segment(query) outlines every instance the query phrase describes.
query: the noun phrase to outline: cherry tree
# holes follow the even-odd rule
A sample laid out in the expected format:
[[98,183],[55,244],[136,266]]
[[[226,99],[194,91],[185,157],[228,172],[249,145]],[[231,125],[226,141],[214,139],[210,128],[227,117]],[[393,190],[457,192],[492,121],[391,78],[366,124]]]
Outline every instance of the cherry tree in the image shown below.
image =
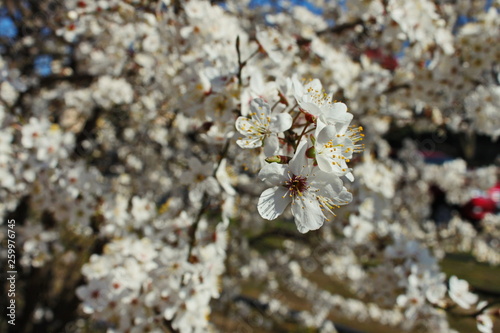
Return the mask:
[[[285,331],[301,327],[321,332],[341,332],[364,323],[399,332],[459,332],[453,318],[471,318],[479,332],[492,332],[500,315],[498,292],[471,286],[464,276],[446,274],[442,266],[447,253],[467,253],[486,267],[500,264],[500,215],[495,210],[473,224],[455,211],[444,223],[433,214],[437,191],[446,205],[458,207],[467,203],[477,190],[487,190],[499,179],[497,139],[500,135],[499,37],[500,1],[375,0],[369,1],[271,1],[257,6],[254,1],[154,0],[2,0],[2,18],[16,33],[0,35],[0,197],[4,231],[15,221],[17,303],[15,327],[2,322],[1,329],[18,331],[127,332]],[[456,154],[443,164],[431,164],[423,155],[446,146]],[[7,257],[8,232],[1,232],[2,260]]]

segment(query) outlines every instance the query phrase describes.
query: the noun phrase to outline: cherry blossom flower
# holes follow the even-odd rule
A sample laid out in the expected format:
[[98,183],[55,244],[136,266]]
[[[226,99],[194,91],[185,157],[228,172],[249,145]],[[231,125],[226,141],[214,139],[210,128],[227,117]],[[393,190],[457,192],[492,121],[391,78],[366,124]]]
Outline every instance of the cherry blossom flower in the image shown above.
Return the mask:
[[284,132],[290,128],[292,124],[292,117],[287,113],[273,114],[268,104],[261,99],[257,98],[250,103],[251,117],[252,118],[240,117],[236,120],[236,130],[246,137],[237,140],[237,144],[242,148],[255,148],[263,146],[266,156],[272,156],[279,150],[279,144],[278,133]]
[[257,27],[256,37],[260,46],[262,47],[272,61],[276,63],[279,63],[285,60],[285,58],[282,52],[278,52],[280,45],[279,45],[283,38],[276,30],[269,29],[265,30],[261,29]]
[[123,79],[114,79],[109,76],[102,76],[96,84],[97,86],[93,94],[93,97],[97,104],[101,105],[108,108],[115,104],[117,105],[132,102],[133,96],[133,92],[132,88],[128,82]]
[[349,128],[344,124],[340,123],[336,125],[324,125],[321,120],[318,120],[318,125],[316,130],[315,151],[315,157],[319,167],[323,171],[331,173],[332,172],[339,176],[345,175],[350,181],[355,180],[347,165],[351,158],[354,152],[358,152],[362,150],[362,146],[358,144],[363,135],[359,133],[362,129],[361,127],[357,128]]
[[297,152],[288,165],[273,163],[264,166],[260,172],[258,177],[274,186],[262,192],[258,204],[258,211],[263,218],[270,220],[276,219],[291,204],[292,213],[299,232],[303,233],[320,228],[327,219],[324,214],[324,210],[331,211],[335,205],[349,203],[352,198],[350,193],[344,188],[341,179],[333,175],[325,172],[314,166],[306,156],[307,142],[303,140],[298,147]]
[[110,292],[108,284],[105,280],[90,280],[88,285],[82,286],[77,288],[76,293],[79,298],[83,301],[83,309],[84,313],[91,314],[95,312],[103,311],[108,304],[110,295]]
[[141,198],[137,196],[132,198],[132,207],[131,214],[135,221],[135,225],[140,225],[150,219],[154,215],[155,207],[154,203],[146,198]]
[[465,280],[459,279],[455,276],[451,276],[449,280],[449,295],[453,301],[457,303],[461,307],[465,309],[469,309],[472,305],[478,301],[478,296],[470,292],[469,291],[469,283]]
[[44,135],[50,128],[50,123],[46,118],[38,119],[33,117],[29,119],[29,123],[23,126],[22,131],[22,137],[21,141],[22,145],[26,148],[33,148],[39,145],[41,139]]
[[264,74],[262,72],[259,68],[252,68],[252,73],[249,79],[249,86],[242,91],[240,101],[241,99],[241,115],[246,116],[250,113],[250,104],[254,98],[260,98],[272,104],[278,97],[277,93],[276,82],[265,82]]
[[344,126],[348,126],[353,117],[353,115],[347,112],[347,106],[343,103],[333,101],[333,95],[325,93],[321,83],[318,79],[312,80],[303,85],[298,79],[295,74],[292,78],[292,82],[295,98],[301,110],[313,116],[313,118],[319,118],[326,124],[328,124],[340,126],[339,130]]
[[481,314],[476,317],[477,325],[477,329],[482,333],[492,333],[493,331],[493,322],[492,317],[486,314]]
[[343,228],[343,232],[345,236],[353,239],[355,243],[361,243],[365,242],[369,235],[373,232],[374,228],[373,224],[361,217],[352,214],[349,218],[349,225]]
[[190,185],[189,197],[192,202],[199,202],[202,198],[204,193],[213,196],[218,195],[221,190],[219,184],[213,174],[213,164],[209,162],[205,163],[201,163],[197,158],[193,157],[189,159],[189,165],[190,169],[185,171],[182,175],[182,183]]

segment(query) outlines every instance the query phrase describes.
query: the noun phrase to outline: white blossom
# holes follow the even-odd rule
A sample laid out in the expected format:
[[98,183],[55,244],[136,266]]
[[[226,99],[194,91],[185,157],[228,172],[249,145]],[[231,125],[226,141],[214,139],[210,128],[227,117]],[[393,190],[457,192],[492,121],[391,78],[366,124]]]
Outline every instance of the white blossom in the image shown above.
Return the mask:
[[292,126],[292,119],[290,115],[286,113],[277,114],[273,114],[268,104],[261,99],[254,99],[250,104],[251,118],[239,117],[236,122],[236,128],[240,134],[246,136],[237,140],[237,144],[243,148],[255,148],[264,146],[266,156],[272,156],[279,150],[279,143],[278,134],[287,130]]
[[474,294],[469,291],[469,285],[467,281],[462,279],[458,279],[455,275],[449,278],[449,295],[453,301],[457,303],[461,308],[468,309],[474,304],[478,301],[478,296]]
[[291,209],[299,232],[303,233],[320,228],[326,219],[323,210],[331,212],[335,205],[348,203],[353,199],[343,186],[340,179],[313,166],[306,156],[307,142],[302,140],[295,155],[288,165],[273,163],[264,166],[258,176],[273,186],[262,193],[259,199],[258,210],[262,217],[269,220],[275,219],[284,212],[287,206],[291,204]]

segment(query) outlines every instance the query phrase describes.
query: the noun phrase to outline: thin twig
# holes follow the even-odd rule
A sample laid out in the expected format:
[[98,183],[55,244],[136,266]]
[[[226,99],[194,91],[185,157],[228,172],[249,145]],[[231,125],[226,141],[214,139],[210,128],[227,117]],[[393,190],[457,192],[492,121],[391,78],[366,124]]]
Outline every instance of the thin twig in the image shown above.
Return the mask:
[[238,63],[238,74],[237,72],[238,84],[240,88],[242,85],[242,80],[241,76],[242,68],[241,56],[240,49],[240,40],[239,36],[237,36],[236,41],[236,47]]
[[242,62],[241,59],[240,44],[240,40],[239,36],[237,36],[236,43],[236,47],[238,62],[238,70],[237,74],[238,82],[238,86],[241,87],[242,85],[242,71],[243,69],[247,64],[249,60],[259,53],[259,49],[258,49],[251,54],[246,60]]
[[308,122],[304,127],[300,135],[298,141],[297,139],[297,143],[294,148],[296,149],[294,149],[296,152],[297,147],[306,131],[306,130],[309,126],[310,123]]
[[355,21],[342,24],[333,26],[323,30],[317,32],[316,35],[320,36],[327,33],[338,34],[339,34],[345,31],[353,28],[360,24],[363,25],[363,23],[364,23],[362,19],[359,19]]
[[[189,234],[190,240],[187,261],[191,260],[192,252],[196,243],[196,232],[200,221],[202,216],[205,212],[209,206],[209,202],[208,197],[206,193],[204,193],[202,199],[202,204],[200,209],[194,222],[191,226],[189,230]],[[227,140],[222,150],[216,167],[213,172],[213,176],[215,177],[218,170],[223,160],[226,156],[229,149],[230,141],[231,140]]]

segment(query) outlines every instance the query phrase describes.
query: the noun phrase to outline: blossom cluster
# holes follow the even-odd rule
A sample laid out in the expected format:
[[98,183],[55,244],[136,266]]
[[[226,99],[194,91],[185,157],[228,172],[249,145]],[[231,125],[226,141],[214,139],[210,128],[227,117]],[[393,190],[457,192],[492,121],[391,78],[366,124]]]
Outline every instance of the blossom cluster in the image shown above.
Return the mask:
[[76,289],[76,293],[83,303],[82,312],[93,315],[94,319],[112,323],[116,331],[143,331],[154,330],[163,325],[168,325],[175,330],[201,332],[207,329],[210,312],[209,302],[211,298],[218,297],[220,292],[217,280],[222,271],[226,248],[225,231],[227,226],[219,224],[214,232],[206,231],[206,221],[200,221],[201,225],[198,231],[200,239],[208,239],[191,249],[188,244],[179,244],[165,245],[161,238],[169,238],[171,232],[183,232],[190,226],[187,215],[182,214],[183,221],[176,221],[173,226],[163,229],[154,237],[145,237],[141,239],[127,238],[113,241],[107,244],[102,255],[93,254],[82,268],[82,272],[89,283]]
[[[333,95],[325,93],[319,80],[313,80],[303,85],[297,78],[293,77],[286,83],[292,88],[289,96],[280,91],[281,100],[273,107],[277,108],[273,112],[271,106],[262,99],[258,98],[251,100],[249,116],[240,116],[236,121],[236,128],[242,136],[236,143],[242,148],[253,148],[264,147],[264,154],[267,164],[259,171],[259,178],[274,186],[262,192],[258,204],[258,211],[264,219],[275,220],[290,205],[299,232],[304,233],[319,229],[327,218],[324,212],[333,214],[332,210],[351,201],[353,197],[344,186],[341,177],[354,181],[351,171],[347,164],[355,153],[363,149],[359,142],[362,138],[361,127],[356,128],[349,126],[353,116],[349,113],[344,103],[332,101]],[[280,104],[296,106],[290,110],[278,111]],[[293,119],[290,114],[297,107]]]

